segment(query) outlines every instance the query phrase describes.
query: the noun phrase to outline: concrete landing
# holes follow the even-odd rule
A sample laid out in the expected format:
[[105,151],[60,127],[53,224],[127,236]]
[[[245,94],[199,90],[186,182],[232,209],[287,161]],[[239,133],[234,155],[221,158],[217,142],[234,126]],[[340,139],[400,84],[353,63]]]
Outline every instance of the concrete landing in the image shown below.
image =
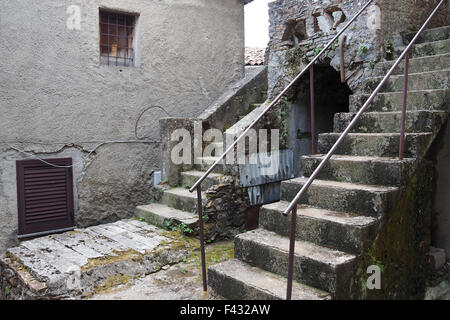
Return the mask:
[[0,262],[0,278],[4,279],[1,285],[0,298],[6,299],[55,298],[81,298],[90,296],[94,293],[116,285],[123,284],[135,278],[158,271],[164,266],[182,261],[190,251],[194,250],[198,243],[174,232],[168,232],[141,221],[129,219],[111,223],[39,238],[23,242],[17,247],[9,249]]

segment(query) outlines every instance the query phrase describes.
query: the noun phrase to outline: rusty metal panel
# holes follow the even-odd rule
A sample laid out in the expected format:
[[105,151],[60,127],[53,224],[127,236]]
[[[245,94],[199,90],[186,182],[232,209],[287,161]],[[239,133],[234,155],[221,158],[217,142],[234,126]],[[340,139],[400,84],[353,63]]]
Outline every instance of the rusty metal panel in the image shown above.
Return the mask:
[[[281,151],[270,154],[264,153],[259,155],[256,159],[255,164],[247,164],[239,166],[240,176],[240,182],[241,186],[246,187],[257,186],[269,183],[282,181],[294,178],[293,153],[291,150],[279,150]],[[270,163],[264,158],[260,156],[269,157],[271,159]]]
[[[19,236],[73,227],[74,223],[73,210],[74,210],[73,199],[73,183],[72,168],[68,167],[54,167],[37,160],[16,161],[17,177],[18,203]],[[50,159],[46,161],[54,165],[61,166],[71,166],[73,160],[69,158],[62,159]]]

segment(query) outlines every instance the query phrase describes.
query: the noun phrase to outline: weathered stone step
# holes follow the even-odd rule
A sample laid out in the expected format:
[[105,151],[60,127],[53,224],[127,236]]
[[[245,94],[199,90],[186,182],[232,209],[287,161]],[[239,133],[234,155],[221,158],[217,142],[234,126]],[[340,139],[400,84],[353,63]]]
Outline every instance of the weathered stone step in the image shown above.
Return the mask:
[[[409,111],[422,110],[437,110],[450,111],[450,90],[436,89],[438,90],[428,90],[408,91],[408,101],[407,110]],[[372,102],[366,111],[373,112],[379,111],[384,112],[401,111],[402,107],[403,91],[397,92],[379,93]],[[351,95],[350,98],[350,107],[349,105],[350,112],[358,112],[370,96],[370,94],[362,94],[360,95]]]
[[[187,171],[185,172],[181,172],[182,186],[182,187],[189,188],[193,186],[202,176],[205,172],[203,171]],[[208,175],[208,176],[202,183],[202,190],[206,190],[212,186],[220,183],[220,179],[224,175],[215,173],[212,173]]]
[[[416,73],[410,73],[408,79],[408,90],[421,90],[444,89],[449,89],[449,83],[450,69],[444,69],[444,70]],[[404,75],[393,75],[385,84],[381,90],[381,92],[391,92],[402,91],[404,86]],[[373,92],[382,80],[384,77],[371,77],[364,82],[363,87],[364,92],[369,93]]]
[[[351,214],[304,206],[298,206],[297,212],[296,235],[296,239],[310,242],[319,245],[328,247],[342,251],[357,254],[361,253],[362,250],[372,243],[376,233],[377,219],[370,217]],[[290,215],[286,216],[282,214],[289,204],[287,201],[281,201],[262,206],[260,210],[259,221],[260,226],[267,230],[275,232],[283,236],[289,237],[290,223],[291,219]]]
[[[324,180],[332,180],[342,182],[365,184],[372,185],[399,186],[406,183],[415,168],[415,159],[406,159],[400,160],[397,158],[375,157],[333,155],[331,158],[318,174],[317,178]],[[301,157],[301,166],[302,174],[306,177],[311,176],[314,171],[325,157],[325,155],[310,155]]]
[[[202,157],[198,159],[197,158],[197,162],[201,162],[201,164],[195,164],[194,166],[195,170],[200,171],[207,171],[214,163],[216,161],[220,158],[218,157]],[[223,174],[225,173],[225,167],[223,163],[219,163],[212,172],[216,173]]]
[[[427,56],[410,59],[409,64],[409,73],[417,73],[433,71],[448,69],[450,62],[450,53],[431,56]],[[391,68],[394,64],[395,61],[388,61],[386,62],[378,63],[375,67],[375,74],[378,76],[384,76]],[[397,67],[394,71],[395,75],[403,74],[405,65],[403,60]]]
[[[179,187],[177,188],[173,188],[164,190],[161,201],[163,205],[164,204],[168,206],[179,210],[184,211],[190,212],[196,214],[197,212],[197,193],[195,192],[190,193],[188,189]],[[206,194],[202,191],[202,202],[204,206],[206,202]]]
[[[333,297],[340,299],[347,297],[348,292],[349,280],[353,273],[353,268],[356,261],[356,256],[354,255],[316,245],[312,243],[297,240],[295,245],[294,262],[294,279],[299,282],[331,293]],[[267,230],[261,229],[258,229],[237,235],[235,241],[235,257],[240,260],[249,264],[270,272],[286,277],[287,273],[289,245],[289,238]]]
[[191,213],[175,209],[176,208],[169,207],[163,204],[154,203],[149,205],[139,206],[136,209],[136,217],[145,219],[145,221],[154,225],[162,228],[166,228],[170,225],[171,226],[176,226],[183,223],[189,228],[194,229],[198,226],[198,217]]
[[[349,133],[342,143],[335,152],[336,155],[352,155],[359,156],[382,157],[397,157],[399,150],[400,133]],[[405,133],[405,146],[404,157],[409,158],[421,157],[426,153],[433,139],[433,134],[429,133]],[[318,143],[318,153],[322,154],[326,154],[340,137],[341,133],[325,133],[319,134]]]
[[[352,132],[369,133],[393,133],[401,131],[402,112],[366,112],[361,117],[351,131]],[[438,132],[447,119],[447,112],[439,111],[432,111],[423,110],[419,111],[406,111],[405,131],[410,133],[431,132]],[[355,113],[336,113],[334,117],[334,132],[343,132],[348,126],[355,116]]]
[[[315,180],[311,185],[305,195],[300,199],[299,204],[303,204],[318,208],[361,215],[372,216],[381,216],[389,211],[397,193],[398,189],[394,187],[376,186],[324,180]],[[309,178],[304,177],[301,177],[281,182],[281,200],[291,202]]]
[[18,247],[8,249],[1,262],[3,268],[8,268],[10,273],[25,280],[24,286],[13,290],[20,290],[27,295],[22,298],[30,299],[50,297],[69,298],[79,298],[90,294],[97,290],[107,287],[117,282],[122,284],[133,278],[158,271],[162,266],[180,261],[185,257],[189,249],[189,244],[174,238],[165,234],[164,230],[140,221],[130,219],[117,222],[34,239],[22,242]]
[[[416,43],[420,43],[437,41],[442,40],[449,39],[450,37],[450,26],[444,26],[442,27],[424,30],[420,37],[418,39]],[[417,32],[415,33],[410,33],[405,36],[405,39],[408,43],[413,39]]]
[[422,43],[414,45],[411,49],[411,57],[415,58],[416,57],[429,56],[443,54],[450,53],[450,39],[443,39],[445,40],[441,40],[435,41]]
[[[214,292],[218,293],[224,298],[232,300],[286,300],[286,287],[287,281],[284,277],[257,268],[235,259],[231,259],[209,267],[208,271],[209,285]],[[323,291],[310,287],[293,280],[292,300],[328,300],[331,298],[329,294]]]

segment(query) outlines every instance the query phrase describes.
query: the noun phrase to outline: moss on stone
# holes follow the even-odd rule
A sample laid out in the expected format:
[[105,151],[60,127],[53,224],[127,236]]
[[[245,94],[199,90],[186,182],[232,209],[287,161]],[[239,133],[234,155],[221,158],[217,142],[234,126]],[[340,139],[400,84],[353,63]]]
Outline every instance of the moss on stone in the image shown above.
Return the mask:
[[119,274],[115,274],[110,276],[105,280],[103,285],[101,286],[97,286],[93,289],[95,294],[109,292],[115,289],[117,286],[126,284],[134,277],[128,276],[130,275]]
[[[424,295],[426,282],[429,272],[428,254],[430,243],[430,229],[431,219],[433,170],[431,164],[424,160],[417,170],[381,229],[371,247],[362,257],[358,267],[353,285],[353,298],[372,299],[422,299]],[[381,273],[381,289],[368,290],[366,286],[367,275],[366,271],[369,265],[376,265],[380,267]]]
[[113,250],[115,255],[113,255],[97,258],[92,258],[88,259],[88,263],[86,265],[82,266],[81,271],[85,271],[97,267],[129,260],[136,261],[142,261],[144,256],[144,255],[133,249],[123,251],[119,251]]

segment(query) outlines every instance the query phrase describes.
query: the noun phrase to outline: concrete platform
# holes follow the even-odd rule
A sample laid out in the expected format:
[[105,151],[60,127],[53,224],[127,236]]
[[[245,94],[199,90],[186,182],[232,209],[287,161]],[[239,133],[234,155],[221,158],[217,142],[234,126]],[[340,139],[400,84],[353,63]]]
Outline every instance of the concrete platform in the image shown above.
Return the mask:
[[168,232],[164,230],[137,220],[128,219],[113,223],[90,227],[60,234],[47,236],[23,242],[17,247],[9,249],[0,261],[0,269],[1,289],[0,298],[7,299],[38,299],[83,298],[107,287],[123,284],[138,277],[158,271],[164,266],[182,261],[190,251],[194,250],[198,243],[174,232]]

